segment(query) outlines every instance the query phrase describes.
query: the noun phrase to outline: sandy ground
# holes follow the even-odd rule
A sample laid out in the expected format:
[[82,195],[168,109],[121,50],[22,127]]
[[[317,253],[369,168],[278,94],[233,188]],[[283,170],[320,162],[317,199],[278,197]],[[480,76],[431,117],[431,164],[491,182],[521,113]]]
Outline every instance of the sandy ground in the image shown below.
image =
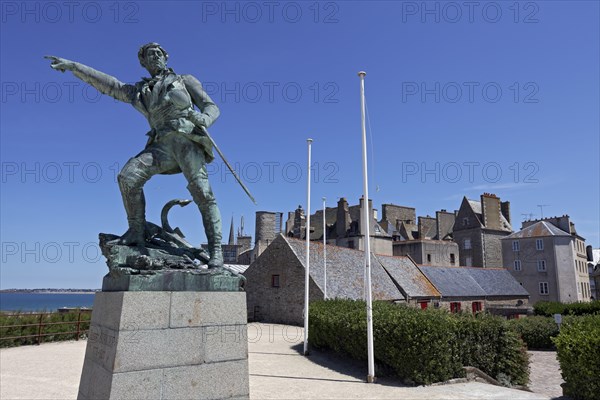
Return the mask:
[[[302,329],[293,326],[262,324],[251,324],[248,331],[249,349],[250,391],[252,399],[418,399],[426,400],[449,399],[547,400],[560,394],[560,375],[555,367],[546,368],[547,363],[552,362],[553,352],[542,352],[544,366],[532,366],[532,387],[539,393],[534,393],[474,382],[452,384],[436,386],[406,387],[392,378],[381,378],[374,384],[365,384],[366,365],[342,358],[328,352],[312,351],[309,357],[302,356]],[[0,396],[1,400],[18,399],[76,399],[86,345],[86,341],[53,343],[0,350]],[[535,351],[532,358],[535,364],[540,358]]]

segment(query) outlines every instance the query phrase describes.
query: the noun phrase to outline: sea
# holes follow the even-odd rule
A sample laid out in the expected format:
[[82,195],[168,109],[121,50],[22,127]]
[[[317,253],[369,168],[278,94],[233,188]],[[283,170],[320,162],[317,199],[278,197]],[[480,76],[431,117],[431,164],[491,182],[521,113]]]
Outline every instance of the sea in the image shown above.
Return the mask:
[[0,292],[0,311],[12,311],[33,312],[37,311],[54,312],[63,307],[74,308],[91,308],[93,304],[95,293],[76,294],[74,293],[44,293]]

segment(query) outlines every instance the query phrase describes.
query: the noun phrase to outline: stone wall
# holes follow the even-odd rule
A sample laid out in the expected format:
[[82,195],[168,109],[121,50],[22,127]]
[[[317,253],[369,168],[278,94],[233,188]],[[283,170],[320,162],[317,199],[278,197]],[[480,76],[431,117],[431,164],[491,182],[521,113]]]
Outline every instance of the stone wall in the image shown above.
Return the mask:
[[452,233],[454,224],[456,219],[454,213],[450,213],[444,210],[436,211],[437,227],[437,239],[443,240],[446,236]]
[[510,232],[496,232],[492,231],[484,230],[481,236],[484,243],[484,254],[485,258],[483,263],[483,267],[488,268],[501,268],[504,266],[503,261],[502,248],[502,244],[501,239],[506,236],[510,234]]
[[[295,325],[303,325],[304,294],[305,280],[305,270],[303,266],[289,247],[284,241],[279,241],[272,244],[244,273],[247,278],[246,290],[247,294],[248,314],[249,319],[253,321],[290,324]],[[323,293],[311,279],[310,284],[310,301],[323,300]],[[273,275],[279,275],[279,287],[273,287]]]
[[415,208],[395,205],[391,204],[382,204],[382,219],[385,219],[391,222],[395,227],[397,221],[411,221],[410,224],[416,224],[417,221]]

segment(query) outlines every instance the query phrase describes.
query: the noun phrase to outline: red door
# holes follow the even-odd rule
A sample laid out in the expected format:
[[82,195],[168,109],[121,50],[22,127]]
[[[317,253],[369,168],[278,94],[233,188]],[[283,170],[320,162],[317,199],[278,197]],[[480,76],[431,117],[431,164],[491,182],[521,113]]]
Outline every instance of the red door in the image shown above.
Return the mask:
[[420,302],[419,305],[420,303],[420,307],[422,310],[427,309],[428,305],[428,302]]

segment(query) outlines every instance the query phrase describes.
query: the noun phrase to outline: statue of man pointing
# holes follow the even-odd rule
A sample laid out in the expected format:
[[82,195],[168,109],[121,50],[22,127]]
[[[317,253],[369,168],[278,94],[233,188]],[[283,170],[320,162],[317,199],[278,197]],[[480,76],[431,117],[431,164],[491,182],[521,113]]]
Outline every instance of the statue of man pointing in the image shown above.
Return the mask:
[[[210,259],[207,265],[211,268],[224,266],[221,244],[222,234],[221,216],[208,179],[206,165],[214,159],[211,142],[204,134],[204,128],[209,128],[219,115],[219,109],[203,89],[200,82],[191,75],[179,75],[167,66],[168,53],[158,43],[148,43],[140,48],[138,55],[140,63],[152,75],[134,84],[126,84],[111,76],[80,63],[53,56],[46,57],[52,60],[51,67],[62,72],[69,70],[77,77],[103,93],[123,102],[130,103],[147,118],[151,129],[148,133],[149,139],[145,149],[127,162],[118,175],[118,181],[127,216],[129,228],[120,240],[120,244],[144,246],[146,238],[145,201],[143,186],[153,175],[183,173],[188,183],[187,187],[200,211],[208,243]],[[200,110],[196,112],[194,105]]]

